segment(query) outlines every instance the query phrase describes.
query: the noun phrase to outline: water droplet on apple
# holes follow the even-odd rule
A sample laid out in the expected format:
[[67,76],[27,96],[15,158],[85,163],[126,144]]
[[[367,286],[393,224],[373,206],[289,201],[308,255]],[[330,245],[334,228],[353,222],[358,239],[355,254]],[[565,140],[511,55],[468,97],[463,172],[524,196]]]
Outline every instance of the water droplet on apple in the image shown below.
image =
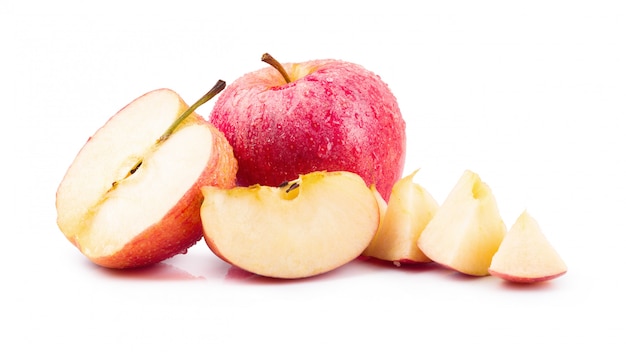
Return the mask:
[[323,158],[328,157],[330,154],[333,145],[331,141],[327,140],[327,141],[326,145],[320,145],[317,151],[317,153],[318,157]]

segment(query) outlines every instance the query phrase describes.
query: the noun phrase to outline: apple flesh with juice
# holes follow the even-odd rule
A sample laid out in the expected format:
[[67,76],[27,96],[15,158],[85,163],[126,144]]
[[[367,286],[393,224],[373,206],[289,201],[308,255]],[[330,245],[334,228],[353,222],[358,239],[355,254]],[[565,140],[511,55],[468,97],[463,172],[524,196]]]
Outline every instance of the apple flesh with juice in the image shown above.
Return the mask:
[[234,187],[237,165],[231,148],[221,132],[192,111],[224,88],[223,82],[219,81],[214,88],[189,109],[177,93],[168,89],[155,90],[137,98],[109,119],[88,141],[78,153],[59,186],[56,195],[57,223],[66,238],[94,263],[108,268],[132,268],[156,263],[184,251],[203,237],[200,210],[202,199],[201,186]]
[[386,201],[393,185],[402,175],[405,157],[405,124],[396,100],[388,86],[375,74],[356,64],[332,59],[280,64],[266,53],[262,60],[273,66],[245,74],[227,87],[217,100],[208,118],[210,122],[223,132],[233,147],[235,156],[239,162],[238,185],[245,186],[257,184],[272,186],[277,186],[283,182],[313,171],[349,171],[359,174],[369,186],[373,183]]
[[201,188],[205,198],[200,211],[207,245],[218,257],[231,264],[252,273],[268,277],[288,279],[303,278],[325,273],[346,264],[359,256],[371,240],[377,230],[379,222],[379,210],[374,190],[368,187],[361,177],[351,172],[327,172],[320,171],[308,173],[276,187],[257,185],[227,189],[209,186]]
[[476,173],[466,170],[418,239],[418,245],[427,257],[444,266],[469,275],[478,276],[486,276],[493,256],[497,250],[506,232],[506,227],[502,219],[494,196],[488,185],[482,181]]
[[377,233],[362,255],[392,262],[396,265],[426,262],[431,262],[431,259],[426,256],[418,246],[417,242],[423,230],[433,217],[439,207],[437,202],[428,191],[414,181],[415,176],[419,170],[417,170],[398,181],[392,189],[391,195],[382,219],[381,225]]
[[493,257],[489,270],[490,274],[508,281],[520,283],[533,283],[551,280],[567,273],[567,266],[542,232],[536,220],[525,210],[518,218],[504,238],[498,250]]

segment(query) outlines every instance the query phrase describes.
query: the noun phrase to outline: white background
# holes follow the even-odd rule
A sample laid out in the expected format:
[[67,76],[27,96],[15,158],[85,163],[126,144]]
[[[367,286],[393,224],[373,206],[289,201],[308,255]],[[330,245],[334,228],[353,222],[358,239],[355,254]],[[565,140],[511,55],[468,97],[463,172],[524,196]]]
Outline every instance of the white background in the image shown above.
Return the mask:
[[[626,68],[626,11],[619,1],[368,1],[320,1],[239,2],[235,1],[173,2],[4,2],[0,5],[1,143],[2,162],[1,323],[0,350],[27,351],[48,349],[141,351],[246,350],[300,351],[305,350],[419,350],[440,351],[465,348],[500,350],[616,351],[624,349],[625,196]],[[508,227],[525,208],[535,217],[570,269],[566,275],[544,285],[517,287],[493,277],[470,278],[429,265],[400,269],[358,260],[327,275],[301,281],[278,281],[252,277],[221,262],[201,241],[188,252],[149,269],[127,272],[107,271],[89,263],[56,228],[55,191],[65,171],[88,137],[121,107],[145,92],[162,86],[176,90],[191,104],[221,78],[229,83],[244,73],[264,67],[259,57],[266,51],[285,63],[332,57],[358,63],[382,76],[396,95],[407,124],[408,142],[405,174],[421,167],[417,180],[441,202],[466,168],[475,171],[491,186]],[[198,111],[206,117],[211,108],[210,102]]]

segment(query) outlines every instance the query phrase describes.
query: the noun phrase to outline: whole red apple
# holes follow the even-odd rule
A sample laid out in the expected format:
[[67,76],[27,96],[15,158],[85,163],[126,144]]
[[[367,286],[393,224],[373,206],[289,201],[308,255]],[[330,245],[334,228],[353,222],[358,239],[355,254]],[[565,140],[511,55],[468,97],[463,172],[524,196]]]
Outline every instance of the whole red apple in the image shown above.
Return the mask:
[[232,146],[239,166],[237,177],[238,184],[245,186],[256,184],[275,186],[309,172],[318,171],[350,171],[358,174],[370,185],[374,184],[382,196],[388,200],[393,185],[402,175],[404,165],[406,144],[405,125],[396,99],[387,85],[380,77],[357,64],[333,59],[317,60],[300,63],[280,64],[266,53],[262,60],[273,66],[245,74],[226,87],[216,102],[208,118],[226,137]]

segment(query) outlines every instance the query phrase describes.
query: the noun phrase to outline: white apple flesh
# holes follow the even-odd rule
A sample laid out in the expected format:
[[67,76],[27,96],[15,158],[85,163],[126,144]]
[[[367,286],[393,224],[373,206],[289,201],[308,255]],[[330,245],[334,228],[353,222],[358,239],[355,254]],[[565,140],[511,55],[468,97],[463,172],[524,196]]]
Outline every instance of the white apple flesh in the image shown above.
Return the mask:
[[[56,205],[58,226],[70,242],[94,263],[111,268],[129,268],[152,264],[184,251],[203,237],[199,210],[202,201],[201,186],[212,185],[223,187],[234,187],[237,165],[229,144],[220,132],[197,114],[192,113],[174,130],[167,130],[188,108],[179,95],[168,89],[159,89],[139,97],[117,113],[87,141],[67,171],[57,191]],[[165,130],[172,133],[162,139]]]
[[466,170],[435,215],[425,228],[418,240],[418,245],[427,257],[440,264],[466,274],[476,276],[482,276],[489,275],[488,271],[493,255],[497,250],[506,232],[506,227],[502,219],[494,196],[488,185],[482,181],[476,173]]
[[525,210],[518,218],[504,238],[498,250],[493,257],[489,270],[490,274],[508,281],[519,283],[531,283],[551,280],[567,273],[567,267],[565,263],[545,236],[536,220]]
[[277,187],[255,185],[228,189],[213,187],[203,187],[204,200],[201,211],[206,243],[215,254],[227,262],[244,270],[263,276],[288,279],[309,277],[333,270],[358,257],[369,243],[377,230],[379,222],[379,210],[374,191],[368,187],[359,175],[349,172],[327,172],[319,171],[302,175],[297,179]]

